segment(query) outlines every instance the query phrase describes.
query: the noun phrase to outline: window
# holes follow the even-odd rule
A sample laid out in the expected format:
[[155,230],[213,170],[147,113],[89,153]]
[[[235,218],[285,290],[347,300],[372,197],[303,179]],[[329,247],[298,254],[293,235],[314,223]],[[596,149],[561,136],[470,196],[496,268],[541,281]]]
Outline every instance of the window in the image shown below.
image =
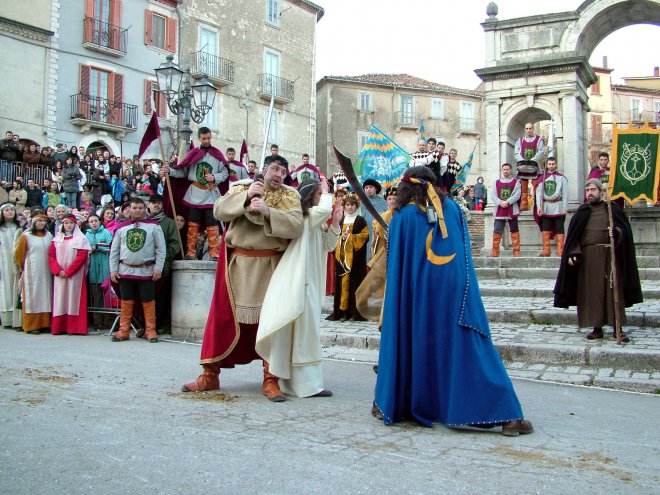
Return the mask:
[[414,125],[414,96],[402,94],[400,97],[400,116],[399,123],[402,125]]
[[652,120],[658,124],[660,124],[660,101],[654,101],[653,105],[654,111],[654,115]]
[[642,103],[641,99],[635,98],[631,98],[630,102],[631,116],[631,121],[635,122],[639,122],[641,119]]
[[268,136],[267,141],[270,143],[275,143],[280,140],[279,136],[278,127],[278,112],[274,107],[272,112],[270,129],[267,128],[268,116],[270,108],[265,106],[265,113],[264,122],[266,123],[264,133],[268,132]]
[[591,115],[591,143],[603,143],[602,122],[602,115]]
[[266,49],[264,53],[264,73],[272,75],[278,77],[280,76],[280,54],[277,52],[267,49]]
[[275,26],[279,26],[280,24],[279,0],[266,0],[266,8],[267,12],[266,17],[266,21],[270,24]]
[[158,118],[163,119],[168,118],[168,109],[165,94],[160,91],[157,82],[149,80],[145,80],[144,91],[144,114],[151,116],[154,107],[155,108]]
[[431,119],[440,119],[438,120],[444,119],[444,99],[433,98],[431,102]]
[[79,65],[79,91],[77,103],[76,115],[86,119],[104,123],[121,125],[123,121],[123,75],[86,65]]
[[474,102],[468,101],[460,101],[460,131],[470,132],[474,131],[476,127],[475,110],[475,106]]
[[205,116],[200,126],[205,126],[213,130],[217,129],[217,116],[216,107],[210,109],[208,113]]
[[365,145],[370,133],[366,131],[359,131],[357,132],[358,142],[358,153],[362,151]]
[[149,10],[145,10],[145,37],[144,41],[146,45],[168,51],[168,52],[176,53],[177,24],[177,20]]
[[601,94],[600,87],[601,78],[598,74],[597,77],[597,81],[591,87],[591,94],[595,95],[599,95]]
[[360,112],[372,112],[372,94],[368,92],[360,92],[358,96],[359,96],[359,105],[358,107]]

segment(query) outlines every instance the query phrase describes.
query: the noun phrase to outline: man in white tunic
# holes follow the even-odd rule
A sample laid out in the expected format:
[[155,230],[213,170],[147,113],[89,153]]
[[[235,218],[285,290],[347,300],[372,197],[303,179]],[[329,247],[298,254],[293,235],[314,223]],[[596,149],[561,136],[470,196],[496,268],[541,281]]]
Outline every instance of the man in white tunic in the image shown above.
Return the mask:
[[555,157],[549,157],[547,161],[547,170],[539,178],[539,185],[536,192],[537,215],[540,219],[539,223],[543,238],[543,249],[539,256],[546,257],[551,256],[551,238],[556,235],[556,242],[557,256],[561,257],[565,240],[564,225],[568,209],[568,185],[566,177],[557,171],[557,163]]

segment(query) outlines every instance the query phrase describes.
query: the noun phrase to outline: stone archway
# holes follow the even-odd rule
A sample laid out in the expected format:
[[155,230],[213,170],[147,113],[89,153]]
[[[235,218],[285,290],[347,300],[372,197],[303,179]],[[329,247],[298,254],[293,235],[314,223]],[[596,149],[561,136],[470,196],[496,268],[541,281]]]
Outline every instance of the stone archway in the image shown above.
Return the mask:
[[[587,89],[598,80],[588,60],[592,52],[603,39],[620,28],[635,24],[660,24],[660,0],[586,0],[574,11],[539,15],[501,21],[497,19],[498,7],[493,1],[487,6],[488,17],[482,25],[486,38],[486,66],[475,71],[484,83],[483,122],[482,134],[485,138],[487,176],[492,180],[498,177],[501,164],[505,162],[513,163],[513,148],[515,141],[522,133],[522,125],[528,121],[536,123],[550,120],[554,123],[555,149],[558,160],[569,182],[569,204],[571,210],[576,208],[583,199],[582,189],[585,178],[585,165],[588,161],[587,128],[588,96]],[[485,241],[489,245],[491,224],[485,223]],[[533,235],[526,237],[534,245]]]

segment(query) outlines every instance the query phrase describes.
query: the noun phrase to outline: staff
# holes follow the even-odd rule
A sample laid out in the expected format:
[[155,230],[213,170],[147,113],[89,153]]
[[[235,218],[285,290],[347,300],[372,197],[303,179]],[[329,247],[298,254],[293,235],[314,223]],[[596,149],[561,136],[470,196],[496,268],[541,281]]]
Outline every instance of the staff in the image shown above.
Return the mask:
[[614,226],[612,210],[610,197],[608,193],[607,200],[607,206],[609,222],[609,236],[611,255],[612,284],[613,286],[614,313],[615,319],[615,332],[618,345],[622,345],[621,321],[619,304],[618,283],[616,265],[615,243],[614,236]]

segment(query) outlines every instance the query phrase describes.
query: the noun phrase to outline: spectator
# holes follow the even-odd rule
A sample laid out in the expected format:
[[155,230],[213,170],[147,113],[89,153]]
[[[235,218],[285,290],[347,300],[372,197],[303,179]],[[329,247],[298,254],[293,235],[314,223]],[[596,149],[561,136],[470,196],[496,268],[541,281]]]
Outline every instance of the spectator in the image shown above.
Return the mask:
[[62,143],[58,143],[56,146],[56,150],[53,154],[52,157],[54,162],[58,162],[59,161],[63,165],[67,156],[67,151],[65,145]]
[[[102,225],[99,216],[95,214],[91,214],[88,218],[88,229],[85,234],[91,247],[90,262],[88,278],[90,286],[90,307],[104,307],[104,294],[101,286],[109,277],[109,253],[112,240],[112,233]],[[103,315],[98,315],[94,320],[94,324],[97,329],[100,328],[104,321]]]
[[477,205],[477,200],[474,187],[470,187],[467,195],[465,199],[466,201],[466,206],[468,210],[473,211],[476,209]]
[[62,171],[63,185],[62,187],[65,198],[66,204],[69,208],[77,208],[77,197],[79,190],[79,181],[83,178],[78,165],[74,164],[72,156],[67,156],[64,167]]
[[484,210],[486,208],[487,200],[487,189],[484,183],[484,179],[482,176],[478,176],[477,182],[474,186],[474,195],[475,199],[474,203],[482,205],[481,206],[480,210]]
[[61,229],[61,223],[63,219],[67,212],[67,208],[64,204],[60,204],[55,207],[55,215],[49,230],[53,235]]
[[39,163],[48,167],[52,168],[54,164],[54,160],[52,154],[52,149],[46,146],[42,148],[40,154],[39,159]]
[[62,204],[62,195],[58,189],[58,185],[55,181],[50,184],[50,190],[46,194],[44,198],[46,207],[50,206],[54,207]]
[[83,191],[81,195],[81,209],[85,210],[88,212],[93,212],[94,210],[92,190],[92,186],[90,184],[86,184],[83,187]]
[[94,169],[95,167],[92,158],[93,157],[89,154],[85,154],[80,164],[80,168],[84,170],[85,170],[86,173],[91,173]]
[[9,328],[14,327],[20,327],[20,311],[15,311],[17,294],[19,283],[13,255],[15,245],[17,238],[20,234],[19,226],[16,221],[16,212],[15,207],[11,204],[6,203],[0,206],[0,321],[3,327]]
[[58,185],[58,190],[61,192],[63,181],[62,173],[63,167],[63,162],[58,161],[55,162],[54,169],[51,174],[51,181]]
[[79,162],[80,159],[80,157],[78,154],[78,150],[76,146],[71,146],[68,152],[67,151],[67,156],[68,156],[75,160],[76,158]]
[[11,161],[17,161],[19,155],[18,152],[18,142],[14,138],[14,134],[10,131],[6,131],[5,138],[6,139],[0,140],[0,156],[2,160]]
[[22,214],[26,207],[27,197],[27,191],[23,189],[22,185],[22,181],[17,178],[12,184],[13,188],[9,193],[9,202],[14,205],[18,214]]
[[55,220],[55,207],[53,206],[49,206],[45,207],[47,219],[47,230],[52,233]]
[[113,235],[115,231],[118,228],[119,224],[116,220],[116,215],[113,207],[109,206],[104,208],[101,219],[102,219],[102,223],[107,230]]
[[22,161],[32,165],[40,163],[40,154],[37,150],[35,143],[30,143],[27,150],[23,152]]
[[111,178],[109,184],[111,191],[111,195],[116,204],[120,204],[122,200],[122,196],[126,189],[123,181],[119,179],[118,173],[114,172],[111,172]]
[[42,207],[43,192],[39,186],[35,185],[34,180],[28,178],[26,191],[27,193],[27,199],[25,205],[26,208],[38,207]]

